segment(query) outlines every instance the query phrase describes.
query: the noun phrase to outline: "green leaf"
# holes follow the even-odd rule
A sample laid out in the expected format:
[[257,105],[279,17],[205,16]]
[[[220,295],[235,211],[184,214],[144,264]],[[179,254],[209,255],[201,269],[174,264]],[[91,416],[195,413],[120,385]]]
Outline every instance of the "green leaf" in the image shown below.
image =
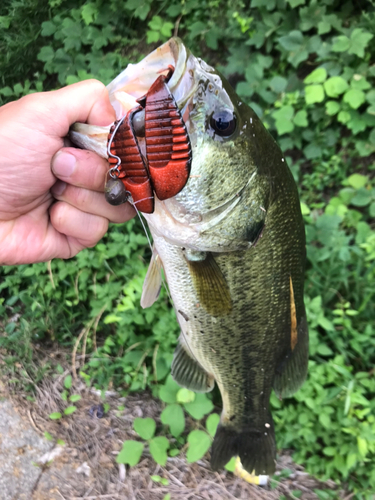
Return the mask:
[[217,429],[217,427],[220,421],[220,417],[218,414],[214,413],[210,415],[209,415],[206,422],[206,426],[208,433],[212,436],[210,437],[214,437]]
[[204,23],[205,22],[197,21],[190,26],[190,34],[191,38],[194,38],[206,31],[206,24]]
[[317,347],[317,353],[323,356],[329,356],[333,354],[333,351],[325,344],[319,344]]
[[0,28],[7,29],[9,28],[11,19],[9,16],[0,16]]
[[306,104],[311,104],[321,102],[324,100],[324,95],[325,97],[323,86],[320,84],[312,84],[314,85],[309,85],[305,87],[305,98]]
[[139,418],[139,417],[134,420],[133,425],[134,429],[142,439],[147,440],[149,440],[154,436],[156,428],[156,423],[154,419],[150,418]]
[[119,463],[127,464],[131,466],[135,466],[139,462],[144,448],[144,444],[140,442],[132,440],[128,440],[123,443],[123,447],[116,459],[116,462]]
[[53,22],[49,21],[46,21],[41,24],[42,29],[41,34],[41,36],[49,36],[53,35],[56,31],[57,27],[56,26]]
[[71,395],[69,399],[70,399],[71,402],[76,402],[82,399],[80,395],[74,394],[75,395]]
[[159,392],[159,398],[163,401],[167,403],[175,403],[177,399],[177,394],[180,389],[180,387],[173,379],[171,375],[169,375],[166,382],[163,386],[160,387]]
[[373,34],[364,31],[363,28],[355,28],[351,34],[350,40],[351,42],[349,50],[349,54],[354,54],[361,58],[363,58],[365,54],[365,49],[370,41],[373,37]]
[[321,425],[327,429],[329,429],[331,426],[331,420],[330,416],[326,413],[320,413],[319,416],[319,421]]
[[307,84],[314,84],[323,83],[327,78],[327,72],[325,68],[318,68],[313,71],[304,79],[304,83]]
[[351,186],[356,189],[359,189],[365,186],[368,181],[368,177],[360,174],[352,174],[346,179],[346,183],[344,184],[348,184]]
[[341,108],[340,104],[336,101],[327,101],[326,104],[326,113],[329,115],[333,115],[337,114],[340,110]]
[[372,195],[370,191],[365,188],[360,188],[357,192],[355,196],[351,199],[351,204],[355,206],[362,207],[366,206],[370,204],[372,200]]
[[339,122],[345,124],[349,122],[351,118],[351,116],[349,112],[345,111],[340,111],[337,118]]
[[192,391],[185,388],[181,388],[177,393],[177,397],[176,395],[177,401],[179,403],[189,403],[195,400],[195,393]]
[[223,467],[230,472],[234,472],[234,471],[236,467],[236,457],[232,457],[230,461]]
[[345,94],[343,98],[343,101],[347,103],[354,109],[356,109],[362,105],[365,101],[365,93],[361,90],[352,88],[348,90]]
[[358,435],[357,440],[358,450],[362,457],[363,458],[365,458],[368,452],[368,448],[367,441],[363,438],[359,436]]
[[328,96],[331,97],[337,97],[348,89],[348,85],[347,83],[342,77],[338,76],[334,76],[330,78],[322,85],[324,85],[324,89]]
[[70,406],[68,407],[64,410],[64,414],[67,415],[69,415],[73,413],[77,410],[77,407],[75,406]]
[[96,5],[92,3],[87,3],[82,7],[81,12],[81,16],[86,25],[89,25],[94,22],[98,13],[98,9]]
[[287,105],[289,106],[284,106],[277,110],[272,113],[272,115],[275,120],[275,125],[277,129],[279,135],[281,135],[290,132],[294,129],[294,125],[292,119],[294,114],[294,110],[293,106]]
[[49,415],[49,418],[52,420],[57,420],[61,418],[62,418],[62,414],[59,412],[54,412]]
[[297,126],[302,127],[308,127],[307,112],[306,110],[301,110],[297,112],[293,119],[294,124]]
[[53,441],[53,437],[52,436],[49,432],[45,431],[44,434],[45,438],[49,441]]
[[332,51],[335,52],[343,52],[348,50],[350,46],[350,41],[348,37],[344,35],[339,36],[334,38],[334,43],[332,47]]
[[194,430],[189,433],[187,441],[189,445],[186,456],[188,464],[196,461],[201,459],[207,452],[211,445],[211,440],[209,436],[206,432],[199,430]]
[[164,425],[169,425],[171,434],[175,437],[177,437],[184,431],[185,427],[185,418],[184,413],[181,406],[177,404],[170,404],[164,409],[161,414],[161,420]]
[[150,452],[152,456],[156,463],[160,465],[165,466],[167,461],[167,451],[169,447],[169,442],[167,438],[163,436],[159,436],[154,438],[149,442],[149,446]]
[[204,416],[212,411],[214,407],[212,401],[208,398],[206,394],[202,393],[197,393],[196,397],[194,402],[185,404],[184,405],[185,410],[194,418],[198,420],[202,419]]
[[172,494],[168,493],[163,497],[163,500],[171,500],[171,495]]
[[52,47],[48,46],[45,46],[41,48],[37,56],[37,59],[43,62],[49,63],[47,62],[52,62],[55,56],[55,53]]
[[294,8],[300,5],[304,5],[306,0],[287,0],[287,1],[290,5],[293,9]]
[[304,43],[304,38],[301,32],[302,31],[294,30],[287,35],[279,38],[279,42],[282,46],[282,47],[288,51],[298,51]]
[[274,92],[279,93],[283,92],[285,89],[287,84],[287,80],[283,77],[279,76],[275,76],[270,80],[269,85],[269,86]]
[[64,386],[66,389],[70,389],[72,386],[72,377],[73,376],[69,375],[65,377],[64,382]]

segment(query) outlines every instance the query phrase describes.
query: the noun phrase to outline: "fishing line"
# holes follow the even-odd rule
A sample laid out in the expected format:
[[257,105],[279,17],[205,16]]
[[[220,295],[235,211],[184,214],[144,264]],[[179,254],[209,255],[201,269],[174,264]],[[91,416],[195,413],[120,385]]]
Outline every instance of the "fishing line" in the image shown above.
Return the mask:
[[[136,202],[131,202],[129,199],[129,202],[134,208],[138,216],[141,223],[147,239],[151,251],[153,254],[153,249],[152,244],[145,225],[141,216],[141,214],[138,209],[137,210],[136,203],[137,203],[144,200],[139,200]],[[184,339],[185,346],[188,348],[193,359],[195,359],[199,365],[201,365],[200,364],[193,352],[187,341],[185,334],[182,328],[181,329],[181,333]],[[171,304],[174,306],[174,304],[168,287],[166,282],[163,277],[162,279],[162,283],[165,289]],[[177,310],[176,312],[176,317],[177,315]],[[146,198],[144,199],[148,199],[150,198]]]

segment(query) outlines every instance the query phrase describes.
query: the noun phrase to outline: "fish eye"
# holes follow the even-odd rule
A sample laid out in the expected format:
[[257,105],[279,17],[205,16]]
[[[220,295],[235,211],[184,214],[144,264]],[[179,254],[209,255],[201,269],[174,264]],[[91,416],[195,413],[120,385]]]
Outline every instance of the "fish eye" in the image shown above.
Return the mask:
[[210,122],[210,126],[218,136],[227,138],[231,136],[235,132],[236,128],[236,124],[237,122],[235,114],[229,110],[222,110],[216,111],[211,115]]

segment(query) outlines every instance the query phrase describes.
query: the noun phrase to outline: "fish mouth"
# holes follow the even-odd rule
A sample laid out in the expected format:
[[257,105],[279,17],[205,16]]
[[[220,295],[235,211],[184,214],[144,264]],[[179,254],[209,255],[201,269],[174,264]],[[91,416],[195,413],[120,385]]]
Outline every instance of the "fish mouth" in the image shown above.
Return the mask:
[[174,68],[173,74],[168,82],[168,86],[175,99],[177,104],[181,110],[194,92],[196,87],[194,76],[195,58],[185,46],[179,38],[174,37],[148,55],[143,60],[136,64],[129,64],[126,69],[107,86],[108,91],[111,104],[115,110],[117,119],[122,118],[129,110],[138,105],[136,100],[145,95],[151,86],[160,75],[167,75],[170,67]]
[[[160,75],[167,75],[171,67],[175,68],[173,74],[167,84],[186,122],[189,116],[188,103],[196,91],[197,85],[197,79],[195,75],[195,70],[197,66],[197,60],[190,52],[179,38],[174,37],[156,49],[137,64],[129,64],[126,69],[115,78],[107,87],[110,101],[116,113],[116,120],[120,120],[132,109],[139,106],[137,99],[146,95],[152,85]],[[108,136],[111,125],[103,127],[79,123],[75,123],[71,128],[69,136],[77,146],[94,151],[104,158],[108,158],[107,149]]]

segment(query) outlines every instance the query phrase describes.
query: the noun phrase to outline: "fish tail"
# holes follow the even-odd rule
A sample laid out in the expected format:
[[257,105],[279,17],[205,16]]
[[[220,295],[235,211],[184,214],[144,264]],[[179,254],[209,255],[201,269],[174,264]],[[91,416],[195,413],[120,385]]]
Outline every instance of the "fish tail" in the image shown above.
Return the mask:
[[211,465],[213,470],[217,470],[225,466],[233,456],[239,456],[242,466],[247,472],[257,475],[272,475],[275,470],[276,445],[274,428],[271,415],[263,429],[249,429],[238,432],[231,428],[221,425],[219,425],[215,436],[211,454]]

